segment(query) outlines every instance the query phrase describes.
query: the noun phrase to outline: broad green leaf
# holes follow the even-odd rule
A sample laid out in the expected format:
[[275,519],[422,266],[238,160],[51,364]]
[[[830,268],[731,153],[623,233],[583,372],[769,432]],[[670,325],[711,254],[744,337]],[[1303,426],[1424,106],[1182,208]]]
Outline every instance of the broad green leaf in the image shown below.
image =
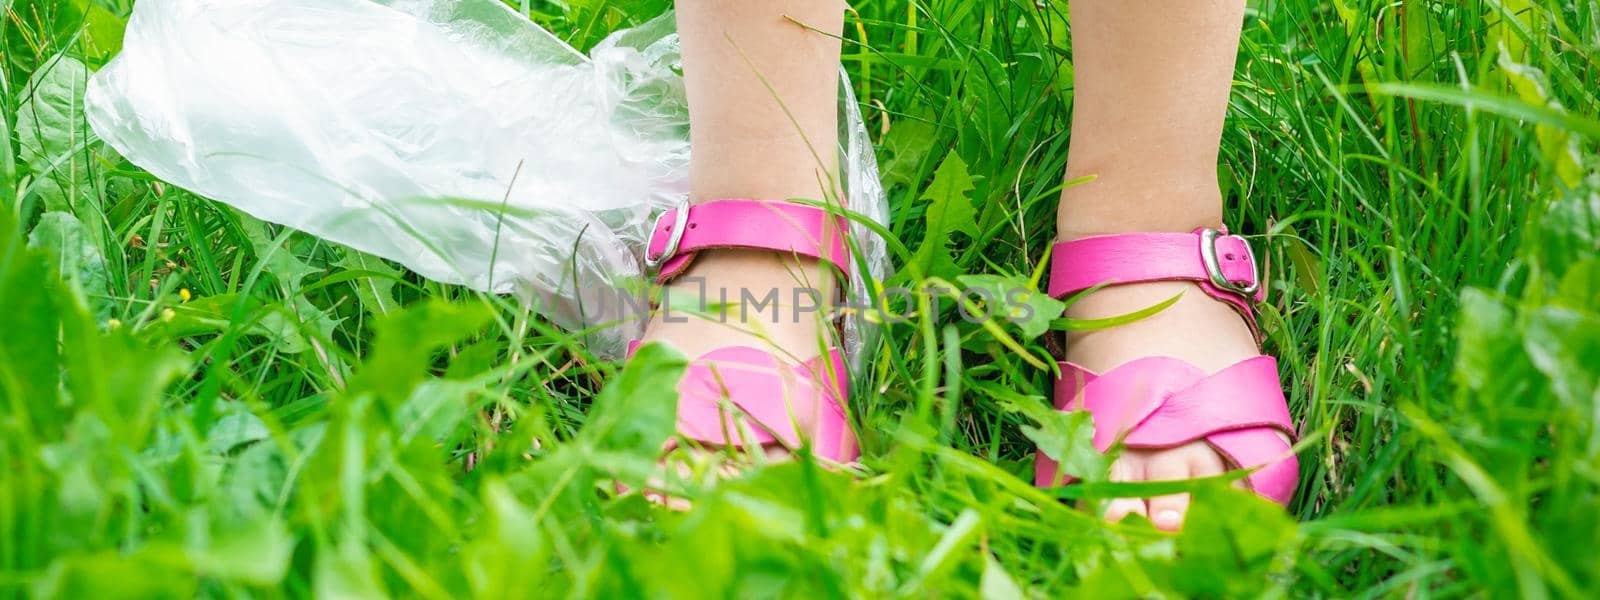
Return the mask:
[[1578,261],[1595,256],[1600,256],[1600,191],[1582,190],[1550,204],[1539,228],[1540,232],[1532,252],[1542,267],[1556,277],[1561,277]]
[[1044,454],[1059,463],[1062,475],[1069,474],[1086,481],[1103,481],[1109,472],[1111,459],[1097,450],[1093,442],[1095,429],[1092,415],[1086,411],[1065,412],[1046,405],[1037,398],[1015,398],[1004,400],[1005,408],[1033,420],[1038,425],[1023,425],[1022,432]]
[[34,190],[43,200],[47,211],[74,211],[79,203],[95,197],[90,170],[95,160],[120,161],[109,156],[97,160],[97,155],[109,153],[89,129],[83,116],[83,99],[90,71],[83,63],[69,56],[61,55],[47,61],[44,68],[36,72],[23,90],[14,123],[19,157],[41,183]]
[[538,521],[532,511],[521,502],[502,479],[492,478],[484,482],[481,493],[486,518],[480,522],[478,537],[467,545],[462,554],[468,581],[477,598],[507,598],[523,596],[540,587],[545,578],[540,570],[529,566],[543,564],[546,547]]
[[1530,316],[1524,340],[1524,347],[1535,366],[1549,378],[1559,397],[1580,414],[1592,415],[1600,379],[1600,314],[1555,306],[1546,306],[1536,311]]
[[1278,567],[1278,559],[1291,549],[1296,535],[1295,524],[1284,509],[1250,492],[1219,484],[1200,486],[1191,493],[1191,502],[1182,532],[1177,541],[1177,561],[1174,571],[1174,587],[1188,597],[1243,597],[1260,591],[1262,580]]
[[937,544],[930,549],[921,561],[914,582],[931,579],[935,576],[955,567],[962,555],[959,551],[982,533],[982,521],[977,511],[971,508],[966,508],[945,529]]
[[418,384],[408,399],[398,407],[393,418],[393,423],[403,435],[402,441],[408,441],[413,437],[419,437],[431,443],[442,441],[450,434],[456,431],[474,409],[474,394],[484,392],[483,386],[475,383],[443,380],[427,380]]
[[1459,351],[1456,366],[1456,376],[1471,389],[1481,389],[1506,366],[1507,352],[1522,352],[1512,311],[1501,301],[1480,289],[1470,288],[1462,292],[1457,330]]
[[[219,462],[224,463],[212,497],[223,518],[247,520],[269,518],[282,500],[286,489],[294,489],[290,473],[292,461],[287,458],[283,449],[264,436],[259,440],[239,446],[227,454],[228,458]],[[289,437],[295,453],[304,447],[295,443],[305,435],[303,430],[294,430]],[[214,448],[220,444],[211,444],[208,440],[208,448]]]
[[115,56],[122,48],[126,26],[126,21],[103,5],[104,0],[75,0],[84,5],[84,37],[83,42],[87,53],[98,65]]
[[484,304],[454,304],[439,300],[431,300],[391,315],[375,324],[375,337],[368,360],[361,367],[347,390],[352,394],[372,392],[397,406],[411,396],[415,385],[424,379],[435,355],[442,349],[483,330],[493,319],[490,311]]
[[315,554],[314,581],[313,595],[318,598],[338,600],[358,600],[389,597],[377,575],[376,567],[368,550],[358,542],[350,539],[337,547],[319,546]]
[[950,152],[933,176],[934,180],[921,198],[929,202],[925,217],[929,239],[947,242],[949,233],[960,232],[973,236],[978,235],[976,212],[968,195],[975,187],[966,164],[956,152]]
[[[1577,187],[1584,176],[1583,155],[1576,136],[1566,130],[1546,124],[1536,124],[1535,131],[1542,154],[1558,179],[1569,188]],[[1532,66],[1516,62],[1508,48],[1502,45],[1499,49],[1498,65],[1520,99],[1530,105],[1545,106],[1552,110],[1565,113],[1566,109],[1553,97],[1548,78],[1544,72]]]
[[1316,298],[1320,296],[1325,277],[1321,261],[1316,257],[1311,248],[1304,240],[1296,235],[1284,237],[1290,260],[1294,268],[1297,282],[1309,297]]
[[29,247],[45,250],[54,260],[57,271],[78,293],[95,318],[102,322],[113,316],[116,304],[110,297],[108,265],[103,255],[85,226],[68,212],[49,212],[42,215],[29,237]]
[[351,248],[343,248],[343,255],[337,264],[347,270],[365,272],[365,275],[350,282],[355,289],[363,308],[369,313],[375,315],[382,315],[398,309],[399,305],[394,296],[393,291],[396,284],[402,277],[402,273],[381,259]]
[[975,188],[966,165],[956,153],[950,152],[938,169],[931,184],[920,198],[928,202],[924,218],[925,234],[914,258],[925,276],[949,279],[960,274],[950,253],[951,233],[961,232],[973,237],[977,235],[976,211],[967,195]]
[[0,397],[42,399],[41,403],[20,403],[7,409],[24,427],[37,428],[47,435],[63,425],[34,412],[54,412],[46,409],[59,402],[60,358],[61,346],[58,342],[63,298],[45,259],[38,252],[11,241],[20,239],[7,211],[0,212],[0,247],[0,313],[5,316],[4,334],[0,336]]
[[108,550],[100,553],[62,556],[51,563],[47,569],[31,582],[30,597],[43,599],[77,600],[87,598],[114,598],[134,600],[142,599],[187,598],[195,596],[198,581],[178,568],[143,559],[137,554],[131,557],[114,550]]
[[128,484],[126,477],[108,473],[115,466],[105,463],[105,456],[112,445],[110,432],[103,420],[94,415],[80,412],[70,417],[70,424],[59,442],[44,445],[39,452],[40,464],[52,474],[53,495],[64,521],[73,522],[73,517],[91,518],[94,513],[102,509],[113,496],[116,486]]
[[206,436],[206,444],[209,451],[218,454],[226,454],[241,446],[268,439],[271,434],[263,420],[240,402],[228,402],[224,408],[219,409],[221,416],[212,422],[211,427]]
[[1407,79],[1417,78],[1430,81],[1429,69],[1447,49],[1444,42],[1445,34],[1433,10],[1433,3],[1429,0],[1404,0],[1400,8],[1400,19],[1402,28]]
[[970,300],[990,299],[988,309],[994,318],[1006,321],[1017,327],[1025,338],[1036,338],[1045,334],[1053,323],[1066,310],[1066,304],[1032,288],[1031,284],[1026,278],[1018,276],[978,275],[963,275],[956,279],[969,290],[983,290],[982,294],[964,296]]
[[921,267],[923,273],[930,278],[945,280],[959,276],[962,270],[956,261],[950,248],[940,243],[932,243],[921,246],[915,256],[915,263]]
[[1559,284],[1555,301],[1568,308],[1593,311],[1600,306],[1600,256],[1590,256],[1569,268]]
[[[1360,10],[1353,0],[1332,0],[1332,7],[1344,26],[1346,34],[1353,44],[1361,44],[1370,42],[1367,38],[1371,32],[1375,30],[1374,22],[1368,11]],[[1355,59],[1355,65],[1363,85],[1370,95],[1374,94],[1373,87],[1380,79],[1378,74],[1376,57],[1370,52],[1364,52]]]
[[1487,48],[1506,48],[1512,58],[1516,60],[1525,60],[1529,55],[1527,42],[1519,31],[1537,31],[1535,26],[1541,15],[1531,0],[1494,0],[1486,5],[1488,12],[1484,20],[1494,25],[1487,29]]
[[152,435],[157,417],[164,406],[164,394],[170,384],[189,371],[190,361],[187,355],[169,345],[153,345],[124,326],[105,331],[84,312],[74,311],[62,320],[61,336],[64,362],[62,366],[67,389],[75,404],[98,415],[110,429],[114,442],[130,448],[140,448]]
[[886,187],[908,187],[915,185],[914,178],[920,175],[918,170],[934,146],[935,132],[933,125],[918,119],[905,119],[896,122],[884,138],[880,151],[888,155],[883,163],[882,177]]
[[664,344],[645,344],[632,356],[621,373],[604,388],[594,402],[579,440],[598,450],[618,452],[654,459],[662,444],[674,435],[678,400],[676,385],[687,367],[688,361],[678,350]]
[[[290,302],[263,318],[263,322],[270,329],[279,331],[290,330],[301,332],[300,339],[304,341],[304,345],[295,345],[289,342],[279,348],[282,351],[293,354],[301,353],[311,348],[310,340],[306,339],[304,331],[308,330],[313,333],[316,340],[333,340],[332,335],[343,319],[334,317],[332,311],[320,308],[303,295],[297,293]],[[286,337],[286,341],[292,342],[295,337]]]
[[244,524],[220,527],[215,531],[208,531],[202,536],[193,536],[186,543],[187,556],[196,570],[202,574],[226,580],[235,580],[255,585],[269,586],[279,583],[288,571],[295,543],[285,524],[279,518],[268,516]]
[[154,337],[168,339],[220,333],[232,329],[245,327],[245,333],[270,338],[283,352],[298,353],[309,347],[298,327],[283,315],[278,307],[266,305],[261,298],[252,295],[222,294],[194,298],[187,302],[170,306],[172,317],[151,322],[143,331]]
[[125,26],[125,22],[114,9],[124,10],[133,3],[123,0],[13,0],[5,4],[5,14],[12,31],[3,38],[5,54],[21,60],[33,60],[36,52],[47,52],[61,49],[74,39],[78,42],[69,47],[74,54],[88,59],[95,65],[101,64],[116,54],[121,48]]
[[266,223],[240,213],[240,223],[252,245],[263,271],[276,277],[286,300],[280,309],[262,318],[263,326],[272,331],[296,331],[295,335],[282,336],[281,351],[293,354],[302,353],[312,348],[311,341],[304,334],[313,332],[315,340],[330,340],[341,320],[311,302],[301,291],[305,279],[324,273],[327,269],[312,264],[295,253],[293,243],[299,232],[285,228],[275,236]]
[[276,276],[290,293],[298,291],[303,281],[308,277],[322,273],[326,269],[312,265],[294,253],[290,241],[295,232],[286,228],[280,228],[282,232],[274,234],[267,223],[240,213],[239,218],[241,226],[251,243],[264,272]]

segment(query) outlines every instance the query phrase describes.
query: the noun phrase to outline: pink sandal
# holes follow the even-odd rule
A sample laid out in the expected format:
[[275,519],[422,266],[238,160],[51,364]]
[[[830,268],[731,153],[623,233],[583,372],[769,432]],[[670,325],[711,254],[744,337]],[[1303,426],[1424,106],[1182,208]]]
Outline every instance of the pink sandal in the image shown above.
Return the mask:
[[[1102,375],[1063,361],[1055,388],[1056,408],[1067,411],[1088,410],[1095,420],[1094,446],[1103,453],[1121,438],[1125,447],[1144,449],[1173,448],[1203,439],[1237,468],[1257,468],[1246,481],[1256,493],[1283,505],[1289,503],[1298,481],[1298,462],[1280,433],[1291,439],[1296,437],[1273,356],[1254,356],[1210,375],[1184,360],[1158,356],[1130,361]],[[1255,331],[1254,304],[1264,299],[1253,253],[1246,239],[1213,229],[1202,229],[1192,233],[1142,233],[1091,237],[1055,245],[1049,293],[1057,299],[1099,286],[1170,280],[1196,281],[1207,294],[1237,309]],[[1058,464],[1040,452],[1036,461],[1036,486],[1057,485]]]
[[[774,353],[745,345],[716,349],[694,359],[676,387],[680,395],[676,428],[681,436],[703,444],[744,448],[780,443],[789,449],[803,446],[802,431],[814,431],[809,440],[815,456],[843,464],[859,457],[856,438],[843,408],[849,394],[843,354],[837,349],[797,365],[790,365]],[[745,200],[717,200],[667,212],[657,220],[647,251],[646,266],[659,269],[656,282],[662,286],[683,273],[701,250],[744,248],[819,259],[836,267],[839,273],[850,273],[845,219],[829,215],[823,208],[792,203]],[[635,341],[629,347],[630,358],[640,342]],[[678,444],[674,439],[665,445],[668,451]],[[749,426],[740,427],[738,416]]]

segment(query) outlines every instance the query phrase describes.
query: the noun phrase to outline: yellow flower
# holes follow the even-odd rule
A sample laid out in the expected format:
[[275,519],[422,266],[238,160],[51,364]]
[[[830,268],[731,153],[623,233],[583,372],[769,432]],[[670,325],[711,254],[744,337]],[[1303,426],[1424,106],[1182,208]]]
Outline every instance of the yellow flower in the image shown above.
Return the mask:
[[175,318],[176,314],[174,310],[170,308],[164,308],[161,314],[161,319],[165,322],[170,321]]
[[186,288],[180,288],[178,294],[182,302],[187,302],[192,299],[192,295],[190,291]]

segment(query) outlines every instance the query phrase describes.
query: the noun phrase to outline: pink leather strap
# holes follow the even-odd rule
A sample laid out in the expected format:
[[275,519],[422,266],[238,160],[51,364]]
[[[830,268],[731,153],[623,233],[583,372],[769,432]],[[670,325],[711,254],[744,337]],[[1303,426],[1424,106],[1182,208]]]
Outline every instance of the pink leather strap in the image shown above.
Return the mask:
[[[1206,293],[1235,307],[1254,325],[1253,304],[1264,300],[1265,293],[1251,247],[1244,238],[1213,230],[1211,239],[1204,228],[1193,233],[1137,233],[1090,237],[1058,244],[1053,249],[1049,294],[1059,298],[1102,285],[1114,285],[1154,281],[1181,280],[1196,281]],[[1215,270],[1208,266],[1207,253],[1215,258]],[[1219,285],[1218,278],[1223,279],[1229,285]],[[1251,294],[1242,292],[1251,287]]]
[[[677,430],[683,437],[714,446],[756,447],[776,443],[797,449],[807,440],[816,456],[840,463],[854,461],[860,454],[842,405],[849,392],[843,357],[837,350],[798,365],[789,365],[772,354],[756,348],[737,346],[717,349],[694,360],[677,387],[679,394]],[[639,343],[634,341],[629,350],[630,356]],[[813,432],[803,440],[802,431]]]
[[[677,429],[682,437],[710,445],[747,447],[778,443],[794,449],[808,441],[817,457],[847,463],[859,457],[856,439],[842,408],[849,392],[844,362],[838,350],[794,366],[761,349],[739,346],[716,349],[693,360],[678,385],[679,399]],[[685,271],[700,251],[738,248],[755,249],[818,259],[835,266],[842,278],[849,274],[846,220],[819,207],[786,202],[729,199],[713,201],[669,211],[656,220],[646,254],[647,263],[660,266],[656,281],[664,284]],[[629,348],[630,357],[638,344],[637,340]],[[801,432],[811,432],[804,441]]]
[[819,259],[835,265],[841,274],[849,274],[845,219],[828,213],[824,208],[787,202],[748,200],[717,200],[687,207],[686,215],[680,216],[679,209],[669,211],[657,218],[647,250],[647,259],[661,265],[657,278],[657,283],[664,283],[684,272],[698,251],[714,249],[750,248]]
[[[1247,481],[1257,493],[1286,505],[1298,481],[1298,464],[1287,441],[1295,436],[1274,358],[1258,355],[1211,375],[1183,360],[1167,357],[1149,357],[1128,362],[1102,375],[1069,363],[1061,363],[1055,393],[1058,410],[1091,412],[1095,425],[1094,445],[1103,453],[1119,440],[1129,448],[1168,449],[1203,439],[1236,466],[1254,470]],[[1049,293],[1058,298],[1104,285],[1180,280],[1195,281],[1207,294],[1236,308],[1255,329],[1253,305],[1264,300],[1264,289],[1252,249],[1245,238],[1203,228],[1192,233],[1140,233],[1092,237],[1059,244],[1054,248]],[[1057,485],[1058,464],[1041,453],[1036,462],[1036,485]]]
[[[1287,504],[1298,481],[1297,462],[1285,438],[1294,439],[1295,433],[1282,391],[1275,359],[1258,355],[1210,375],[1190,363],[1170,357],[1150,357],[1128,362],[1101,376],[1071,363],[1061,363],[1062,375],[1055,386],[1058,410],[1088,410],[1095,422],[1094,447],[1104,452],[1120,439],[1126,447],[1146,449],[1172,448],[1203,439],[1239,468],[1259,468],[1246,480],[1256,492],[1279,503]],[[1055,484],[1058,465],[1041,454],[1036,463],[1036,484],[1043,486]]]

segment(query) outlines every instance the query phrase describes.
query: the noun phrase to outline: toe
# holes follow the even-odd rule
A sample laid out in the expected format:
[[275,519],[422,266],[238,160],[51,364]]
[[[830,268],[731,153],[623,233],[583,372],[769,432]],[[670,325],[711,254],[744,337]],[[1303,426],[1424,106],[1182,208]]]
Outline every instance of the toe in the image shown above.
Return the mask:
[[[1230,470],[1230,468],[1223,457],[1213,448],[1203,442],[1197,442],[1193,445],[1193,451],[1188,452],[1188,462],[1193,478],[1199,478],[1212,477],[1220,475]],[[1247,481],[1242,479],[1234,482],[1233,486],[1240,489],[1248,489]]]
[[[1148,513],[1156,528],[1167,531],[1178,531],[1181,527],[1190,502],[1189,494],[1183,493],[1151,498],[1148,502]],[[1191,468],[1189,463],[1179,450],[1169,450],[1155,457],[1146,467],[1147,479],[1151,481],[1171,481],[1191,478]]]
[[[1118,498],[1110,501],[1107,506],[1105,517],[1108,521],[1117,522],[1131,514],[1136,514],[1148,517],[1146,510],[1145,502],[1139,498]],[[1113,464],[1110,471],[1110,480],[1116,482],[1136,481],[1143,478],[1143,463],[1134,457],[1125,455]]]

